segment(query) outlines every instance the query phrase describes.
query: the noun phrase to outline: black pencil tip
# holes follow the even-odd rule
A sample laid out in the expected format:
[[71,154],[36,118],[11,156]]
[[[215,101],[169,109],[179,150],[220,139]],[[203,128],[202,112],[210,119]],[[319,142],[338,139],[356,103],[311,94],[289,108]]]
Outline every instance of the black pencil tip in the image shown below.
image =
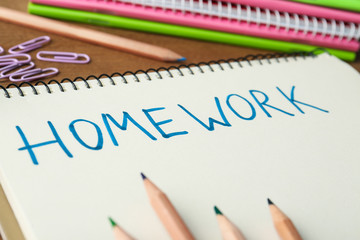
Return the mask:
[[223,215],[221,211],[216,207],[218,206],[214,206],[214,210],[217,216],[218,215]]
[[144,181],[146,178],[147,178],[141,171],[141,176]]
[[269,205],[274,205],[274,203],[268,198],[267,200]]

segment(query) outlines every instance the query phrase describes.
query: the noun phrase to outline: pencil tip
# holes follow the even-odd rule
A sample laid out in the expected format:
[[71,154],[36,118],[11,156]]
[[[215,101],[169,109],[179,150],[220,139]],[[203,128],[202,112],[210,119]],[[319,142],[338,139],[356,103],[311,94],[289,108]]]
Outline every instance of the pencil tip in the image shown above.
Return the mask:
[[145,180],[147,177],[141,172],[142,179]]
[[108,217],[109,220],[112,226],[113,227],[117,226],[116,222],[110,217]]
[[274,205],[274,203],[268,198],[267,200],[269,205]]
[[221,211],[216,207],[218,206],[214,206],[214,210],[217,216],[218,215],[223,215]]
[[186,61],[186,58],[184,57],[182,57],[176,60],[179,62]]

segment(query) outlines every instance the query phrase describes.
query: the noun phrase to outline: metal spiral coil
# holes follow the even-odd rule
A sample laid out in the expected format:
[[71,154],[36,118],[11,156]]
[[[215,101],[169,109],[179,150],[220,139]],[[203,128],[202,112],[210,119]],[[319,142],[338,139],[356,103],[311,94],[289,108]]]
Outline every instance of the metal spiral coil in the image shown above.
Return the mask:
[[163,79],[162,73],[167,73],[169,78],[174,78],[174,76],[171,72],[171,70],[175,70],[179,72],[180,76],[185,76],[183,70],[186,68],[191,75],[195,74],[191,67],[199,68],[200,73],[204,73],[204,67],[207,67],[211,72],[215,72],[213,66],[217,65],[221,71],[224,71],[222,64],[227,64],[232,69],[234,68],[233,64],[236,63],[237,67],[243,68],[242,61],[249,65],[247,66],[252,66],[251,61],[257,60],[261,66],[265,62],[271,65],[271,59],[275,59],[279,63],[279,58],[284,58],[286,62],[290,58],[294,58],[295,60],[300,57],[304,58],[307,56],[316,56],[314,53],[320,51],[325,52],[321,48],[311,52],[278,53],[274,53],[253,55],[248,55],[244,57],[232,58],[226,60],[222,59],[215,61],[204,62],[187,64],[188,65],[171,66],[166,68],[162,67],[156,69],[152,68],[146,70],[128,71],[121,73],[116,72],[110,75],[106,74],[102,74],[98,76],[91,75],[86,78],[78,77],[72,80],[68,78],[63,79],[60,81],[52,79],[47,84],[43,81],[38,81],[34,83],[24,82],[18,85],[13,83],[10,84],[5,87],[0,85],[0,89],[4,91],[6,98],[11,98],[8,89],[13,87],[17,89],[21,97],[25,97],[22,87],[29,86],[35,95],[39,94],[37,87],[43,85],[48,93],[52,93],[50,85],[58,86],[61,92],[65,91],[62,85],[64,83],[69,82],[74,90],[80,90],[76,84],[79,81],[84,81],[86,88],[91,88],[88,81],[92,80],[96,80],[100,87],[104,87],[103,83],[101,79],[108,78],[112,85],[116,85],[113,77],[120,77],[124,84],[128,84],[128,80],[124,77],[130,75],[134,77],[136,82],[141,82],[137,75],[140,74],[145,74],[146,78],[150,81],[152,80],[149,73],[154,72],[156,73],[159,79]]

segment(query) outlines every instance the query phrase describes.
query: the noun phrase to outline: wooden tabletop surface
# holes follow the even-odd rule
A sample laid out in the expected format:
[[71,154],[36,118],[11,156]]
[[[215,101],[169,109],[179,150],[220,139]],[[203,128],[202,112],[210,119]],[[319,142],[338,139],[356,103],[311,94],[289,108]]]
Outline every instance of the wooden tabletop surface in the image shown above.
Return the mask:
[[[73,79],[79,76],[85,78],[91,75],[99,76],[104,73],[109,74],[116,72],[123,73],[127,71],[145,70],[151,68],[168,67],[174,65],[178,65],[178,63],[168,63],[154,60],[122,52],[64,37],[16,25],[10,23],[0,22],[0,44],[5,50],[20,43],[40,36],[47,35],[51,37],[51,42],[45,46],[40,50],[85,53],[90,56],[91,62],[87,64],[77,64],[46,62],[35,59],[36,50],[30,53],[37,67],[44,68],[51,67],[55,67],[59,69],[60,73],[56,76],[45,80],[45,82],[52,79],[61,80],[65,78]],[[72,23],[76,25],[148,43],[167,48],[172,50],[186,57],[187,61],[183,64],[206,62],[213,60],[236,58],[251,54],[270,53],[270,51],[228,45],[168,36],[112,28],[102,27],[84,24]],[[1,6],[21,11],[26,12],[28,0],[1,0]],[[358,60],[350,64],[360,71],[360,61]],[[0,80],[0,84],[4,86],[12,82],[7,80]]]

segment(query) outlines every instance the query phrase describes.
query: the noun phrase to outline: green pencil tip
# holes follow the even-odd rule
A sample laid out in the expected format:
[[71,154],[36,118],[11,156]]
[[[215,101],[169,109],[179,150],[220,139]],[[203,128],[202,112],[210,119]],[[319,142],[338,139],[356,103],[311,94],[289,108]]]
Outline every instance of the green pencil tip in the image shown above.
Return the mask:
[[177,59],[178,62],[186,61],[186,58],[184,57]]
[[218,215],[223,215],[221,211],[216,207],[218,206],[214,206],[214,210],[217,216]]
[[110,217],[108,217],[109,220],[112,226],[113,227],[117,226],[116,222]]

